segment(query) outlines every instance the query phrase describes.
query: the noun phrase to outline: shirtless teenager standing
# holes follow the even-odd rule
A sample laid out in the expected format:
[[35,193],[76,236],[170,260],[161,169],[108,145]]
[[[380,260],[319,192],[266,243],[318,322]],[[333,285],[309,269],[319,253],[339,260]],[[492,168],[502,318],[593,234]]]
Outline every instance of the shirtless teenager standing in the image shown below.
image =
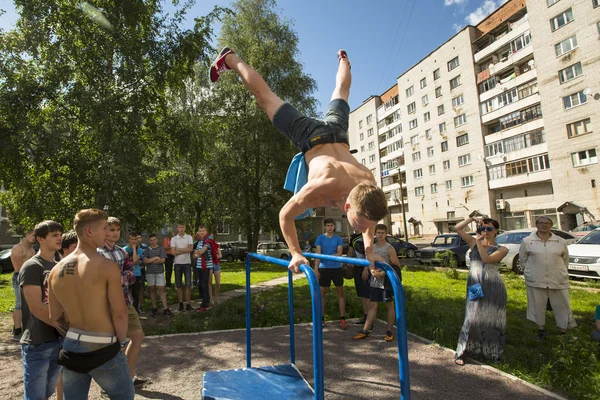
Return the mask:
[[[348,135],[349,106],[348,101],[351,79],[350,65],[346,52],[342,50],[338,51],[338,68],[336,78],[336,85],[324,120],[319,120],[305,116],[289,104],[283,101],[272,92],[262,77],[231,50],[226,47],[221,51],[210,69],[210,80],[215,83],[221,74],[229,69],[233,69],[241,78],[244,84],[255,97],[259,106],[264,110],[274,126],[286,136],[303,154],[295,157],[288,173],[288,180],[292,175],[301,177],[290,185],[286,182],[286,189],[294,188],[294,194],[280,212],[279,218],[282,232],[292,254],[292,258],[288,268],[297,273],[300,264],[309,265],[308,261],[302,254],[294,223],[294,219],[313,207],[329,207],[336,206],[345,212],[349,222],[355,230],[363,233],[366,256],[374,269],[374,257],[373,246],[376,223],[388,214],[386,198],[382,190],[376,186],[376,181],[368,168],[361,164],[350,154]],[[308,167],[308,172],[301,173]]]
[[18,278],[19,272],[24,262],[31,258],[35,253],[33,246],[36,240],[33,229],[25,233],[25,237],[16,245],[12,248],[10,257],[14,270],[12,278],[12,286],[15,296],[15,305],[13,313],[13,340],[18,341],[21,339],[22,332],[21,296]]
[[111,399],[134,399],[134,388],[124,351],[128,343],[126,339],[128,320],[121,282],[121,272],[117,264],[97,253],[97,249],[105,244],[108,214],[95,208],[79,211],[75,217],[73,225],[78,237],[78,245],[75,251],[60,261],[50,274],[49,281],[49,305],[50,317],[54,325],[65,338],[59,357],[59,364],[63,365],[63,375],[64,395],[66,399],[87,399],[92,377]]

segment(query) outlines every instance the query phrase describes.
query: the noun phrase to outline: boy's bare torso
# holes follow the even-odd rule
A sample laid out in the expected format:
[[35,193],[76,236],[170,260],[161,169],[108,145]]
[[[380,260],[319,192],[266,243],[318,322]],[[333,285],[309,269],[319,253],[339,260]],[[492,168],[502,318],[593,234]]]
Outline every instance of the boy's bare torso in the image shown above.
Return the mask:
[[54,268],[58,271],[52,275],[52,286],[56,297],[63,307],[68,318],[69,327],[91,332],[114,332],[114,326],[111,318],[110,307],[107,294],[107,269],[111,266],[105,265],[111,261],[98,254],[90,254],[81,253],[69,255]]
[[[310,199],[305,199],[310,207],[326,207],[337,206],[342,209],[345,201],[352,189],[360,183],[366,182],[376,184],[375,180],[369,169],[360,163],[350,154],[348,145],[341,143],[329,143],[316,146],[304,155],[309,169],[307,188],[308,190],[306,194]],[[302,196],[302,190],[297,194]]]
[[21,257],[21,264],[19,265],[14,261],[13,261],[14,271],[18,273],[21,268],[23,263],[35,255],[35,251],[33,247],[27,245],[20,243],[13,247],[11,254],[11,261],[13,258],[12,254],[17,254],[18,252]]

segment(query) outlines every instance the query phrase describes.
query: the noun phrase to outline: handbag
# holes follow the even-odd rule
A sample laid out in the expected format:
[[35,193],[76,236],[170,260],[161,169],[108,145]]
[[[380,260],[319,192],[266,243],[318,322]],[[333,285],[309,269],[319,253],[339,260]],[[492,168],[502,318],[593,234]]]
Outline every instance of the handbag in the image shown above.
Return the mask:
[[484,265],[482,261],[481,273],[479,278],[479,282],[471,285],[467,287],[467,296],[468,300],[473,301],[475,301],[479,299],[484,297],[484,295],[481,283],[478,283],[482,281],[483,269]]

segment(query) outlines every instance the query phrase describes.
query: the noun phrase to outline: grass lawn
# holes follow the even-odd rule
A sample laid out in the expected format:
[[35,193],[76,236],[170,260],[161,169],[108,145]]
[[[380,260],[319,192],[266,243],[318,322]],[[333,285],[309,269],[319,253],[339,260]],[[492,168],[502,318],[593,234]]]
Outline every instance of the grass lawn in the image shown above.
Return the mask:
[[12,289],[12,278],[13,272],[0,274],[0,313],[5,313],[12,312],[15,305],[14,293]]

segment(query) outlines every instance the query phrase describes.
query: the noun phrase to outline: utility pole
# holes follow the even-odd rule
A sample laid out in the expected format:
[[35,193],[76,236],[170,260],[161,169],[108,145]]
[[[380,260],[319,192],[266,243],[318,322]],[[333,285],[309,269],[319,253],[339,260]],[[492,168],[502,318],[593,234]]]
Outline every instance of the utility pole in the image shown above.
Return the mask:
[[404,157],[399,157],[395,160],[397,160],[398,166],[398,174],[400,189],[400,196],[402,208],[402,212],[404,228],[404,238],[408,243],[409,241],[409,234],[407,224],[406,216],[404,199],[403,192],[403,182],[401,172],[401,162],[403,162]]

